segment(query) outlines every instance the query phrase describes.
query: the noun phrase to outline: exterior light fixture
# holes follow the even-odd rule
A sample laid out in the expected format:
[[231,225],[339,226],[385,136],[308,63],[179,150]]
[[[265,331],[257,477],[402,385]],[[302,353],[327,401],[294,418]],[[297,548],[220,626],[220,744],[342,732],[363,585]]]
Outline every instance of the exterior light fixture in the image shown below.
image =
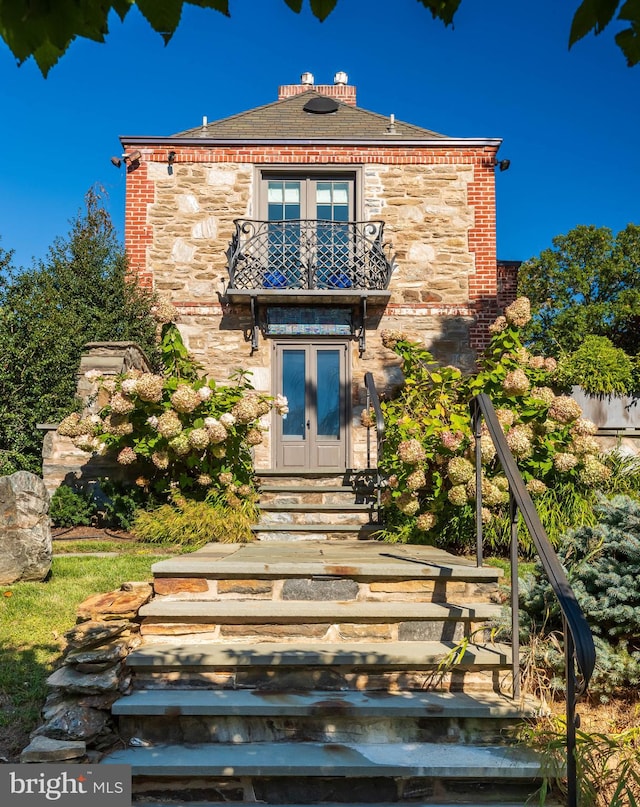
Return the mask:
[[507,170],[510,166],[510,159],[505,159],[501,160],[495,159],[494,162],[494,166],[497,166],[501,172]]
[[120,168],[123,162],[128,167],[138,163],[142,156],[142,153],[138,150],[131,151],[133,152],[123,154],[120,158],[115,156],[111,157],[111,162],[116,168]]
[[122,154],[120,158],[115,156],[111,157],[111,162],[115,167],[120,168],[123,162],[128,166],[128,165],[139,162],[142,156],[141,152],[138,150],[128,153]]
[[128,165],[132,163],[137,162],[141,159],[142,155],[138,149],[134,151],[123,155],[123,161]]
[[167,171],[169,175],[173,175],[173,165],[175,161],[176,157],[176,153],[174,150],[170,150],[167,155],[167,162],[168,166]]

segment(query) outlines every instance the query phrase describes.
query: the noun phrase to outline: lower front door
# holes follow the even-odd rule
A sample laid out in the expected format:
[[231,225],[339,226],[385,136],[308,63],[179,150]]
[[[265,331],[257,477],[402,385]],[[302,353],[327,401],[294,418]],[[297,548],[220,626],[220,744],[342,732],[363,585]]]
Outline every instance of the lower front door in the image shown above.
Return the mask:
[[275,467],[279,470],[311,470],[344,471],[346,467],[348,443],[348,368],[347,364],[348,342],[298,342],[274,343],[275,357],[275,391],[287,397],[289,409],[286,418],[277,417],[275,425]]

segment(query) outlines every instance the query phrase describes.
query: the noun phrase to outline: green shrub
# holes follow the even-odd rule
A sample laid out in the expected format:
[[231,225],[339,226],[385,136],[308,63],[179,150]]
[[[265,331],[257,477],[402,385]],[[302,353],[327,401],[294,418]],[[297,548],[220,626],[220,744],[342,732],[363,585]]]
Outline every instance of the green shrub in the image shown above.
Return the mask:
[[[612,471],[600,460],[595,425],[581,417],[582,409],[571,397],[556,395],[552,387],[556,366],[554,359],[531,355],[522,343],[519,332],[530,316],[528,299],[519,297],[491,327],[492,338],[475,375],[465,376],[455,368],[438,366],[429,352],[398,331],[382,331],[382,342],[401,357],[405,383],[397,397],[382,404],[385,418],[385,445],[380,464],[386,481],[382,496],[386,526],[383,536],[386,540],[430,543],[456,550],[468,549],[469,536],[475,534],[475,448],[468,406],[472,397],[482,391],[491,398],[498,419],[530,494],[548,510],[549,523],[556,534],[572,524],[564,518],[554,492],[561,488],[565,497],[570,497],[573,512],[587,513],[594,488],[606,485]],[[498,460],[491,436],[483,423],[481,435],[483,522],[495,549],[506,548],[510,540],[506,517],[509,501],[508,484]]]
[[101,509],[102,521],[109,526],[127,531],[131,531],[137,510],[152,507],[158,502],[149,492],[145,492],[142,488],[129,482],[109,479],[100,479],[100,489],[104,497]]
[[[252,450],[264,439],[264,427],[261,419],[274,409],[283,414],[287,412],[286,401],[281,395],[274,400],[255,391],[250,383],[246,372],[238,369],[227,384],[219,384],[201,374],[201,367],[190,358],[177,327],[171,322],[164,322],[160,350],[165,369],[164,375],[132,370],[115,379],[102,376],[98,371],[89,371],[86,378],[109,399],[99,417],[72,413],[59,424],[58,433],[70,437],[76,446],[86,451],[100,454],[111,453],[120,465],[126,467],[140,493],[122,488],[120,494],[136,500],[154,498],[165,502],[175,490],[194,499],[203,499],[210,494],[222,494],[232,506],[243,500],[253,501],[255,493]],[[133,509],[124,500],[117,505],[128,521]],[[165,311],[166,318],[172,317],[172,311]]]
[[58,527],[89,526],[96,515],[96,505],[89,493],[63,484],[56,489],[51,498],[49,510],[49,515],[53,524]]
[[[590,692],[605,701],[611,694],[640,685],[640,579],[637,572],[640,567],[640,503],[626,496],[617,496],[610,500],[601,499],[595,508],[600,520],[595,526],[585,526],[566,534],[558,549],[558,555],[566,570],[577,599],[596,638],[597,652],[596,670],[590,688]],[[560,625],[559,607],[541,568],[537,567],[533,580],[523,587],[521,600],[523,608],[533,619],[533,629],[556,630]],[[550,662],[560,669],[564,661],[559,652],[558,658]]]
[[607,337],[591,335],[586,337],[580,347],[560,360],[556,377],[557,383],[564,386],[577,385],[590,395],[623,395],[631,392],[634,386],[634,362],[621,348],[616,348]]
[[180,495],[173,495],[171,502],[150,510],[138,510],[135,515],[132,528],[137,538],[148,543],[176,545],[195,549],[209,542],[234,543],[244,543],[252,540],[253,536],[250,526],[257,520],[258,514],[255,504],[246,500],[233,507],[220,497],[201,500],[188,499]]

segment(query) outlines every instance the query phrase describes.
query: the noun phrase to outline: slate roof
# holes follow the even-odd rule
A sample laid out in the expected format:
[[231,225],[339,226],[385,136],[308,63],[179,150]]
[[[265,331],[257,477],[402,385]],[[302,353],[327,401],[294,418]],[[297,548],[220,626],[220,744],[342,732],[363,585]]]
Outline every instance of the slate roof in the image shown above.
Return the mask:
[[451,139],[446,136],[411,124],[396,120],[390,132],[390,117],[337,101],[337,111],[325,114],[314,114],[303,110],[304,105],[312,98],[325,97],[310,89],[298,95],[262,106],[173,135],[177,138],[247,140],[316,140],[320,141],[341,140],[414,140]]

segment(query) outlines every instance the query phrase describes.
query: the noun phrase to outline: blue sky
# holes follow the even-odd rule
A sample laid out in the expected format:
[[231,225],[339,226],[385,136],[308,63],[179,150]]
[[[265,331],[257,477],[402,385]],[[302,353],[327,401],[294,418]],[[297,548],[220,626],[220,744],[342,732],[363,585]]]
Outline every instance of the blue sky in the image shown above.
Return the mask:
[[498,206],[498,257],[505,259],[527,259],[551,244],[551,239],[581,223],[620,229],[630,222],[640,223],[640,66],[629,70],[613,41],[614,28],[567,49],[568,31],[577,0],[542,0],[533,4],[505,0],[463,0],[453,29],[446,28],[415,0],[341,0],[324,24],[317,21],[307,7],[297,16],[280,0],[230,0],[231,19],[212,11],[187,7],[178,31],[167,48],[134,8],[123,24],[113,15],[106,45],[78,39],[45,80],[31,61],[18,68],[8,48],[0,42],[0,246],[15,250],[14,264],[24,267],[45,256],[55,236],[66,234],[88,188],[98,182],[107,190],[109,210],[119,233],[123,236],[124,172],[111,166],[110,157],[121,153],[119,135],[168,135],[200,124],[204,115],[213,120],[276,100],[278,84],[298,83],[301,72],[311,71],[318,83],[331,83],[336,70],[345,70],[358,89],[358,105],[455,137],[501,137],[504,141],[498,156],[512,160],[510,170],[496,175]]

